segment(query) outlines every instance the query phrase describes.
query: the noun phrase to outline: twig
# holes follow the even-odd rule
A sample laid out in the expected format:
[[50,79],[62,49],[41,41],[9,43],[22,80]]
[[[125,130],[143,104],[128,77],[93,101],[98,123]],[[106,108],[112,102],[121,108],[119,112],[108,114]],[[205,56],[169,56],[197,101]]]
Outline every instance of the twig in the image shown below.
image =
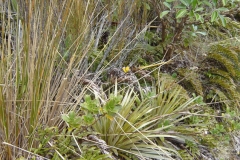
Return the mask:
[[19,147],[18,147],[6,142],[3,142],[2,144],[10,146],[14,148],[16,148],[23,151],[35,156],[39,157],[45,160],[50,160],[50,159],[43,157],[39,155],[26,150]]

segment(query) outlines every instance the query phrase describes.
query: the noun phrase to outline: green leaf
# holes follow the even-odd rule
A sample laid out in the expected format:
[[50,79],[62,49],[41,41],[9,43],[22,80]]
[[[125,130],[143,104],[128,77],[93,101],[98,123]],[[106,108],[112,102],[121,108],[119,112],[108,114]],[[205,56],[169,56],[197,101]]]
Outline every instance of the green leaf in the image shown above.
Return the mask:
[[196,8],[195,11],[196,12],[203,11],[205,9],[202,7],[198,7],[200,8]]
[[109,100],[103,108],[104,112],[109,113],[117,113],[121,107],[121,105],[115,103],[117,102],[114,100]]
[[160,13],[160,18],[162,18],[170,12],[170,11],[167,10]]
[[196,8],[198,4],[198,0],[193,0],[191,1],[192,9],[195,9]]
[[203,97],[201,96],[197,96],[195,100],[195,104],[196,103],[200,105],[204,105],[205,103],[203,101]]
[[150,10],[150,7],[148,3],[144,3],[144,7],[148,10]]
[[218,8],[215,10],[222,12],[230,11],[228,10],[230,9],[223,7],[219,8]]
[[200,35],[206,36],[208,34],[205,32],[198,32],[200,31],[196,32],[196,34],[202,34]]
[[15,0],[11,0],[11,3],[10,4],[12,5],[14,13],[15,12],[17,12],[18,3],[17,2],[19,1]]
[[195,32],[191,32],[191,36],[196,37],[197,36]]
[[204,23],[204,19],[200,14],[200,19],[199,19],[201,23]]
[[192,29],[195,33],[198,29],[198,26],[196,25],[192,25]]
[[212,4],[208,1],[203,0],[205,1],[202,2],[209,7],[212,8]]
[[186,6],[182,5],[178,5],[173,7],[176,9],[186,9]]
[[80,119],[79,118],[81,117],[77,116],[77,115],[74,111],[70,111],[68,115],[69,115],[69,119],[72,120],[74,120],[80,122]]
[[167,3],[168,2],[163,2],[164,5],[171,10],[171,4]]
[[175,71],[172,75],[173,78],[177,78],[177,73]]
[[176,1],[174,0],[167,0],[165,1],[169,3],[170,1],[170,3]]
[[64,114],[61,116],[62,118],[65,122],[69,122],[69,118],[67,114]]
[[119,94],[116,98],[114,95],[110,95],[110,98],[108,102],[104,105],[103,109],[104,113],[110,114],[113,113],[117,113],[120,109],[122,106],[119,104],[122,98],[121,94],[120,96]]
[[67,123],[68,123],[71,128],[76,128],[80,126],[82,119],[81,121],[81,117],[77,116],[77,115],[74,111],[70,111],[68,114],[64,114],[62,115],[62,119]]
[[219,15],[217,11],[214,11],[211,16],[211,22],[217,21],[216,20],[218,16]]
[[219,15],[219,17],[222,23],[223,27],[226,27],[226,20],[224,16],[223,15]]
[[204,21],[203,17],[199,14],[198,13],[194,13],[194,14],[196,21],[200,21],[202,24]]
[[227,3],[227,0],[222,0],[223,5],[224,7]]
[[90,125],[94,122],[94,118],[92,114],[90,113],[86,115],[85,114],[83,118],[85,123],[89,125]]
[[96,99],[92,100],[90,96],[88,95],[87,95],[84,97],[85,101],[85,102],[80,105],[85,109],[86,109],[91,112],[94,113],[98,113],[99,111],[99,105],[100,105],[98,100]]
[[189,5],[188,1],[186,0],[180,0],[182,4],[183,4],[188,7]]
[[194,16],[194,12],[191,10],[189,14],[189,17],[193,18]]
[[194,15],[196,19],[196,21],[200,20],[200,15],[198,13],[194,13]]
[[187,13],[187,9],[182,9],[178,11],[176,17],[178,19],[184,17]]
[[217,5],[217,1],[219,0],[212,0],[214,6],[216,7]]

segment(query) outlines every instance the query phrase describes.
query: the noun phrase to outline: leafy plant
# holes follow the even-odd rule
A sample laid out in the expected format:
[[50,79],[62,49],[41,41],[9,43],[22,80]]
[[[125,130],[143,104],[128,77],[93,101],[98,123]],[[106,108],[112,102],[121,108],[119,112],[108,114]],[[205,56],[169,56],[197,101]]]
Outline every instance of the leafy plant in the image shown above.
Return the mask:
[[63,114],[62,117],[62,119],[69,125],[69,129],[71,130],[75,128],[79,128],[81,124],[81,117],[77,116],[77,114],[75,112],[71,111],[67,114]]
[[110,118],[104,117],[100,118],[93,126],[94,130],[100,133],[103,140],[108,144],[115,155],[128,159],[126,154],[130,154],[134,157],[146,157],[159,158],[163,157],[171,159],[170,156],[170,151],[175,152],[172,150],[164,147],[158,146],[150,139],[153,137],[162,137],[158,134],[155,134],[149,130],[147,126],[151,124],[157,122],[152,122],[153,118],[147,113],[152,111],[152,107],[148,105],[150,101],[146,99],[141,101],[133,91],[133,90],[128,89],[125,93],[121,102],[122,107],[113,119],[108,119]]
[[[226,16],[227,14],[231,13],[231,9],[235,8],[236,5],[238,5],[237,1],[232,2],[225,0],[221,3],[214,0],[210,1],[186,0],[182,0],[178,2],[174,0],[167,0],[163,2],[159,2],[161,7],[158,8],[159,16],[161,20],[162,30],[161,36],[162,38],[162,42],[165,48],[165,57],[168,61],[168,59],[172,58],[172,54],[177,47],[176,42],[181,39],[185,39],[183,42],[190,38],[189,36],[185,36],[184,33],[187,27],[192,25],[193,29],[189,35],[194,36],[198,35],[196,34],[202,35],[206,35],[207,32],[201,31],[201,27],[197,27],[201,24],[209,24],[209,22],[213,24],[220,21],[221,25],[225,27],[227,23]],[[171,36],[170,40],[172,43],[172,45],[164,45],[164,42],[169,40],[168,36]],[[165,33],[172,29],[166,26],[176,26],[172,28],[173,35],[167,34]],[[188,46],[188,43],[185,43],[185,47]],[[172,20],[168,20],[170,16]],[[189,29],[188,32],[189,34]]]
[[[164,131],[170,131],[172,126],[176,125],[180,121],[188,117],[181,117],[182,115],[178,112],[189,110],[197,98],[189,98],[186,91],[179,85],[172,80],[171,76],[163,75],[161,79],[159,79],[158,87],[156,88],[157,92],[150,94],[146,93],[146,96],[143,92],[140,100],[133,90],[127,89],[127,91],[123,91],[125,94],[120,104],[122,107],[113,119],[110,119],[106,117],[101,117],[93,126],[94,130],[100,133],[103,140],[111,147],[114,154],[128,159],[127,156],[129,154],[136,158],[139,157],[159,158],[163,157],[171,159],[171,151],[177,155],[174,149],[167,148],[161,143],[155,145],[154,140],[158,138],[163,139],[169,137],[179,139],[178,135],[169,135],[168,133],[164,134]],[[163,135],[159,134],[163,131]],[[154,150],[150,149],[154,147]]]
[[209,82],[218,85],[220,88],[229,99],[234,99],[238,98],[239,93],[236,88],[238,79],[239,79],[238,75],[239,71],[238,67],[239,65],[239,53],[230,48],[228,48],[218,45],[212,47],[208,56],[207,57],[206,61],[210,61],[210,65],[212,60],[217,63],[215,67],[209,67],[208,72],[209,73],[211,73],[209,78]]

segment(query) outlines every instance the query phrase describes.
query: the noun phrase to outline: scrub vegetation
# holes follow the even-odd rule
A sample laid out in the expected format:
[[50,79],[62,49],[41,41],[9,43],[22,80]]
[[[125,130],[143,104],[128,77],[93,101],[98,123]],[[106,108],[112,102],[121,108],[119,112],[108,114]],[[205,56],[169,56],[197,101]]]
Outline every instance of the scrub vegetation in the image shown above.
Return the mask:
[[240,119],[239,115],[240,79],[240,0],[82,0],[7,0],[1,1],[0,24],[0,159],[12,160],[41,159],[112,160],[192,160],[209,159],[213,160],[240,159]]

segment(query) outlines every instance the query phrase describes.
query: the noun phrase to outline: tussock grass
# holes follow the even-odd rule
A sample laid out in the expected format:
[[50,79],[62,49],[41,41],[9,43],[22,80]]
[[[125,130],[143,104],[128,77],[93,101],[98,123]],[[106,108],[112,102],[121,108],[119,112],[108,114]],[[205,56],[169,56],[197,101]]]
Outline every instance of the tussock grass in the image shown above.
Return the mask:
[[[6,12],[1,15],[2,28],[1,33],[1,75],[0,79],[1,83],[0,90],[1,97],[0,104],[1,108],[0,113],[1,142],[5,142],[17,147],[8,146],[1,143],[2,159],[11,159],[23,155],[27,157],[28,153],[22,150],[29,150],[38,145],[35,141],[35,136],[37,133],[36,127],[41,126],[52,126],[60,124],[60,113],[70,109],[72,105],[69,103],[72,97],[71,92],[73,86],[69,85],[70,77],[72,73],[72,69],[77,67],[77,65],[81,65],[84,57],[87,53],[91,45],[91,41],[88,36],[90,26],[89,18],[87,13],[79,12],[79,11],[91,12],[89,7],[83,9],[85,6],[83,1],[63,1],[62,3],[55,1],[29,1],[26,5],[23,14],[19,12],[24,8],[13,10],[10,3],[5,3],[1,10]],[[66,48],[61,44],[65,42],[65,35],[69,28],[70,28],[68,21],[82,29],[74,33],[78,36],[71,40],[72,45]],[[63,58],[63,48],[72,53],[68,61]],[[73,15],[78,17],[75,22],[72,19],[73,16],[71,12],[77,12]],[[78,47],[82,45],[84,44],[83,48]],[[24,149],[20,150],[16,147]]]
[[[67,1],[35,1],[9,1],[4,3],[1,7],[1,37],[0,78],[0,141],[5,143],[0,143],[1,159],[13,159],[21,156],[30,157],[31,148],[35,148],[39,145],[35,139],[38,132],[37,128],[44,126],[56,126],[64,128],[60,115],[76,108],[89,87],[79,88],[79,84],[83,76],[87,74],[88,70],[97,71],[93,80],[97,78],[103,71],[106,66],[104,62],[112,51],[116,51],[116,56],[111,58],[115,65],[121,66],[124,60],[127,56],[136,42],[132,38],[141,27],[136,30],[134,26],[130,24],[130,16],[137,13],[134,11],[135,3],[122,1],[118,5],[114,2],[90,1],[79,1],[75,0]],[[115,32],[111,34],[107,43],[103,48],[100,54],[93,58],[90,64],[88,64],[88,59],[92,52],[96,52],[101,36],[111,24],[113,12],[118,14],[120,20]],[[98,63],[94,63],[100,58],[102,60]],[[124,54],[118,61],[115,59]],[[114,6],[119,6],[117,12]],[[98,64],[95,68],[93,64]],[[129,35],[128,39],[125,35]]]

